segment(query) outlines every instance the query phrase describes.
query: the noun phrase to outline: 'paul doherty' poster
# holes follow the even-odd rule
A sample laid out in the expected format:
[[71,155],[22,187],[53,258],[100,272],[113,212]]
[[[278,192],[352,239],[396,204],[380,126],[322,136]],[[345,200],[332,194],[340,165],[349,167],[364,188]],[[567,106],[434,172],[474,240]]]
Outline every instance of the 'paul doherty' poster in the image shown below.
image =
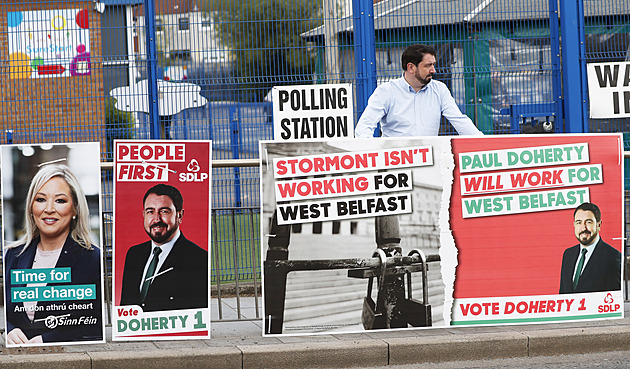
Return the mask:
[[210,236],[211,141],[153,141],[115,141],[114,198],[113,311],[112,328],[114,340],[210,338],[209,290]]
[[360,332],[365,330],[555,322],[623,317],[621,282],[623,222],[623,146],[620,134],[593,135],[506,136],[496,137],[441,137],[354,139],[292,143],[267,141],[261,143],[263,298],[265,335]]
[[99,143],[69,143],[63,144],[1,146],[0,150],[2,194],[2,211],[4,286],[5,339],[6,347],[105,343],[105,324],[103,284],[103,251],[101,227],[100,180]]

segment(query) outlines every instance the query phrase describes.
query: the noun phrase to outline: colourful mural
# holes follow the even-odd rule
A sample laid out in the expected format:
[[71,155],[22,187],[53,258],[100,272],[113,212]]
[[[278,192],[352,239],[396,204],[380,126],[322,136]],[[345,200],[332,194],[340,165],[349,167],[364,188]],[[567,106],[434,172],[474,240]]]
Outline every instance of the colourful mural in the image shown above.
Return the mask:
[[88,9],[55,9],[49,10],[18,12],[8,12],[8,21],[10,76],[14,79],[27,78],[44,78],[89,75],[91,71],[88,13]]

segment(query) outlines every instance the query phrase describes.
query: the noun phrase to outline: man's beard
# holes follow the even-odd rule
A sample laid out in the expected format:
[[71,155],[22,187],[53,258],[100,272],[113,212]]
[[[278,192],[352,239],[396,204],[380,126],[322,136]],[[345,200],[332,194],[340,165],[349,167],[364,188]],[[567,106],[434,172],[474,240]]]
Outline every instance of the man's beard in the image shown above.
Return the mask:
[[[586,231],[579,233],[579,235],[578,240],[581,244],[586,246],[591,244],[596,237],[598,235],[594,235],[593,233]],[[585,239],[582,238],[583,233],[584,234],[586,233],[591,236],[589,236]]]
[[432,80],[433,73],[428,75],[424,78],[422,78],[418,72],[416,72],[415,77],[421,84],[426,85]]
[[[160,244],[164,243],[165,242],[176,232],[177,228],[178,227],[175,227],[168,229],[168,225],[164,223],[158,223],[151,225],[148,231],[144,230],[147,234],[155,243]],[[152,233],[151,230],[155,227],[161,227],[166,229],[167,230],[163,233],[158,235]]]

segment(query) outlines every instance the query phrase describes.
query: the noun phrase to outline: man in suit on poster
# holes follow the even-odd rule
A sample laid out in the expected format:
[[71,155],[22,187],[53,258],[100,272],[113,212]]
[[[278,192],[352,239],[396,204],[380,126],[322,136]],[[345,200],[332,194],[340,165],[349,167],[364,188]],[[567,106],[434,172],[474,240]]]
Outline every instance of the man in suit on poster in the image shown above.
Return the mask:
[[593,203],[583,203],[574,210],[574,231],[579,244],[565,250],[562,261],[560,288],[559,293],[577,293],[620,290],[621,286],[621,253],[603,241],[599,235],[601,224],[601,210]]
[[143,206],[144,228],[151,240],[131,247],[126,254],[122,283],[120,305],[140,305],[144,312],[153,311],[200,308],[208,308],[208,252],[185,238],[179,229],[184,213],[182,195],[177,188],[164,184],[159,184],[150,188],[144,195]]

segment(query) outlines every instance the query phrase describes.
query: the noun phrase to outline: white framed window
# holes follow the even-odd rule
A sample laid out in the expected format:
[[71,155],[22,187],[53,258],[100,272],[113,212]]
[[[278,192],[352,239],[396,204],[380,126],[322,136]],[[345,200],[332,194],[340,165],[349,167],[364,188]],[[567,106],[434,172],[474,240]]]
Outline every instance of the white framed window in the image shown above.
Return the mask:
[[178,30],[181,31],[188,31],[190,28],[190,21],[188,17],[180,17],[178,20]]

